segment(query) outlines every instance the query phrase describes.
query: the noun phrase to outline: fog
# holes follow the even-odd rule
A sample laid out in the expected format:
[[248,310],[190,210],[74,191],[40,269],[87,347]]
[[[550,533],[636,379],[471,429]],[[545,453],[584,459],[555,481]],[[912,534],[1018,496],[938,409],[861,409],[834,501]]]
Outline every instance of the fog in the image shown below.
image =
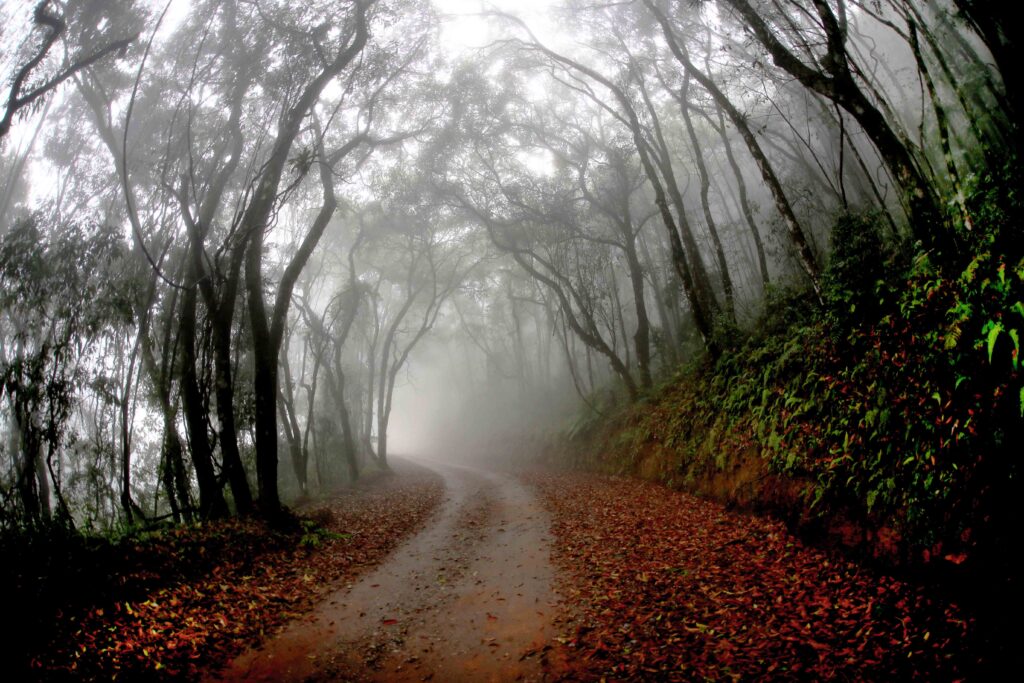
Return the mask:
[[562,375],[551,377],[546,389],[525,390],[519,383],[502,376],[487,377],[486,359],[483,353],[456,340],[451,343],[429,342],[411,358],[405,381],[396,388],[393,420],[390,426],[389,442],[394,453],[401,456],[490,467],[509,467],[543,457],[536,449],[542,438],[568,426],[579,409],[579,397],[572,391],[571,381]]
[[391,455],[508,465],[542,456],[544,439],[647,396],[682,366],[719,353],[722,339],[755,326],[768,301],[788,290],[807,290],[819,299],[837,217],[854,213],[874,215],[887,244],[927,241],[913,221],[948,204],[968,222],[962,183],[980,166],[980,149],[1006,141],[1005,93],[985,38],[954,20],[952,2],[746,2],[497,2],[397,0],[292,3],[197,0],[163,4],[120,0],[2,8],[5,105],[0,128],[0,360],[4,381],[0,404],[0,517],[5,525],[54,516],[103,527],[149,518],[188,519],[267,509],[329,492],[388,466]]

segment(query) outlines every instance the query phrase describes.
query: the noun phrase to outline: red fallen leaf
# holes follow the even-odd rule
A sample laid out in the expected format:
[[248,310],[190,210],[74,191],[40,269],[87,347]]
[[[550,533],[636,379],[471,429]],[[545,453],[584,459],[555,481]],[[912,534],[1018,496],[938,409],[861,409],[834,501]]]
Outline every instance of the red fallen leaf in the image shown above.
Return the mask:
[[389,618],[387,619],[383,619],[382,622],[383,625],[388,626],[394,625],[398,623],[398,619]]
[[[937,620],[942,603],[916,595],[913,587],[799,543],[775,522],[763,518],[732,516],[716,504],[634,480],[537,472],[523,477],[537,488],[552,514],[553,554],[563,587],[580,613],[566,618],[564,637],[555,639],[566,647],[567,680],[717,680],[764,677],[766,671],[782,678],[885,680],[943,678],[958,679],[965,659],[950,659],[946,645],[972,628],[973,619]],[[745,535],[742,548],[730,543],[741,531]],[[684,558],[688,566],[685,572],[674,570]],[[942,558],[941,548],[934,548],[931,559]]]
[[498,617],[488,612],[487,612],[486,616],[489,621],[497,621]]
[[[153,677],[154,661],[161,663],[160,678],[200,679],[204,669],[263,639],[268,628],[297,615],[318,597],[305,575],[315,576],[319,582],[348,581],[374,563],[425,520],[440,499],[443,487],[431,477],[337,500],[329,503],[338,527],[378,528],[379,534],[351,548],[349,554],[296,553],[289,547],[291,539],[283,541],[256,524],[234,522],[220,523],[198,530],[173,530],[151,548],[145,548],[127,569],[124,558],[114,558],[126,593],[105,604],[92,605],[62,621],[36,668],[60,678],[60,673],[75,670],[77,679],[110,680],[115,674],[129,679]],[[150,567],[196,563],[197,549],[215,580],[178,583],[168,582]],[[184,554],[172,545],[178,538],[190,544]],[[125,597],[132,599],[130,615],[124,607]],[[212,547],[193,549],[192,544],[206,544]],[[148,597],[138,603],[136,596]],[[252,560],[259,556],[259,567]]]
[[948,554],[944,556],[945,560],[955,565],[959,565],[966,561],[967,557],[966,553],[959,553],[957,554]]

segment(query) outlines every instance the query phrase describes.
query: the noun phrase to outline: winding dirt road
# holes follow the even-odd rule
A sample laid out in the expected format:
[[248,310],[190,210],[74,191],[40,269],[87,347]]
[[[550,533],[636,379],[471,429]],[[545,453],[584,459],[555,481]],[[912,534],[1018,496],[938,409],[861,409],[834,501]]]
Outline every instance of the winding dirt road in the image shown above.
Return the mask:
[[333,680],[370,681],[542,681],[547,642],[556,634],[552,624],[556,603],[549,549],[549,518],[530,490],[511,476],[438,463],[417,461],[438,472],[445,479],[446,499],[428,526],[358,582],[335,590],[308,616],[298,620],[260,648],[239,656],[220,676],[225,681],[310,681]]

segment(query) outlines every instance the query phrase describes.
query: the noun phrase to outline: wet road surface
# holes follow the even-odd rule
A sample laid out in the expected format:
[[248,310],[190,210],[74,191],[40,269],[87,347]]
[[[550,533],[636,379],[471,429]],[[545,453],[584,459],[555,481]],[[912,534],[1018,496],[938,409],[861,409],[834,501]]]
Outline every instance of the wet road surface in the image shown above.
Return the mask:
[[549,553],[549,518],[531,491],[512,476],[428,461],[416,461],[441,474],[446,484],[445,500],[425,529],[355,583],[338,587],[310,614],[297,620],[258,649],[247,652],[233,661],[217,680],[236,681],[543,681],[543,661],[555,632],[552,623],[557,602]]

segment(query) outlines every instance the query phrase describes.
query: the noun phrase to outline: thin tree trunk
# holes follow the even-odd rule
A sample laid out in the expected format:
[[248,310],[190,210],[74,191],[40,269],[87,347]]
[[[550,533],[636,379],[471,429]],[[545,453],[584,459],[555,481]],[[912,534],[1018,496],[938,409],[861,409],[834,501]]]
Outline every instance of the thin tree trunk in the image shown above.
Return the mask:
[[929,70],[921,52],[918,36],[917,24],[909,17],[907,21],[909,36],[909,43],[916,62],[919,74],[925,84],[935,117],[941,151],[946,168],[953,190],[953,198],[956,203],[963,225],[970,231],[973,227],[972,220],[967,210],[965,193],[963,187],[950,144],[950,132],[947,115],[944,106],[941,102]]
[[[682,105],[681,110],[693,154],[693,158],[698,170],[701,204],[706,223],[715,251],[724,293],[725,309],[731,320],[735,321],[735,293],[723,245],[720,238],[716,221],[712,212],[709,200],[710,178],[704,156],[703,149],[696,133],[688,107]],[[681,100],[687,102],[691,74],[687,72],[684,77]]]
[[188,288],[184,294],[181,316],[179,321],[181,342],[182,366],[181,384],[183,411],[189,442],[189,448],[199,488],[199,503],[200,515],[206,519],[225,517],[228,512],[227,505],[214,471],[212,450],[207,429],[206,408],[203,402],[196,371],[197,364],[196,349],[196,290],[194,286]]
[[631,221],[627,218],[623,225],[621,230],[624,243],[624,248],[637,321],[633,341],[636,354],[641,387],[647,391],[653,386],[651,363],[650,322],[645,298],[644,273],[636,249],[636,236],[632,229]]
[[[664,179],[664,187],[675,209],[679,235],[688,261],[692,290],[687,290],[687,294],[698,322],[698,327],[707,342],[714,343],[711,331],[715,320],[721,311],[713,292],[710,280],[688,218],[684,201],[674,172],[670,150],[664,137],[659,117],[643,83],[637,73],[637,79],[640,84],[642,96],[652,122],[657,151],[651,150],[651,154]],[[730,312],[726,311],[727,315],[734,318]],[[729,277],[726,269],[724,277]],[[653,184],[661,183],[654,179]],[[712,350],[713,356],[718,350]],[[642,151],[642,157],[647,155]],[[674,225],[672,232],[676,232]],[[708,330],[702,329],[706,325]]]
[[142,336],[148,333],[148,314],[140,322],[136,338],[129,356],[129,364],[121,394],[119,410],[120,423],[121,475],[120,502],[128,524],[144,520],[144,513],[132,498],[131,491],[131,396],[137,372],[136,365]]
[[675,321],[669,314],[664,295],[664,286],[658,274],[658,266],[652,259],[649,248],[645,239],[641,238],[639,241],[642,253],[647,264],[646,271],[649,275],[651,280],[651,287],[661,327],[662,341],[662,350],[664,354],[663,367],[674,367],[678,361],[678,345],[675,328]]
[[288,343],[287,336],[282,350],[281,365],[284,375],[284,380],[279,387],[279,393],[278,408],[284,429],[285,436],[288,443],[293,469],[300,492],[300,498],[308,497],[308,464],[306,454],[302,447],[301,434],[297,419],[294,398],[294,385],[291,375],[288,359]]
[[724,120],[723,110],[720,103],[716,99],[715,106],[718,123],[718,128],[723,144],[723,149],[730,168],[736,181],[739,207],[749,230],[755,249],[761,280],[762,288],[766,289],[770,283],[770,279],[763,239],[757,226],[749,200],[745,179],[735,157]]
[[[171,405],[170,388],[177,340],[172,341],[173,323],[177,320],[176,315],[179,290],[173,289],[166,310],[163,339],[164,362],[162,367],[158,366],[152,343],[148,334],[141,337],[142,364],[150,378],[160,409],[164,432],[162,444],[162,458],[166,469],[164,481],[169,502],[176,520],[192,521],[192,500],[176,418],[176,409]],[[151,285],[155,291],[157,275],[153,273]]]

